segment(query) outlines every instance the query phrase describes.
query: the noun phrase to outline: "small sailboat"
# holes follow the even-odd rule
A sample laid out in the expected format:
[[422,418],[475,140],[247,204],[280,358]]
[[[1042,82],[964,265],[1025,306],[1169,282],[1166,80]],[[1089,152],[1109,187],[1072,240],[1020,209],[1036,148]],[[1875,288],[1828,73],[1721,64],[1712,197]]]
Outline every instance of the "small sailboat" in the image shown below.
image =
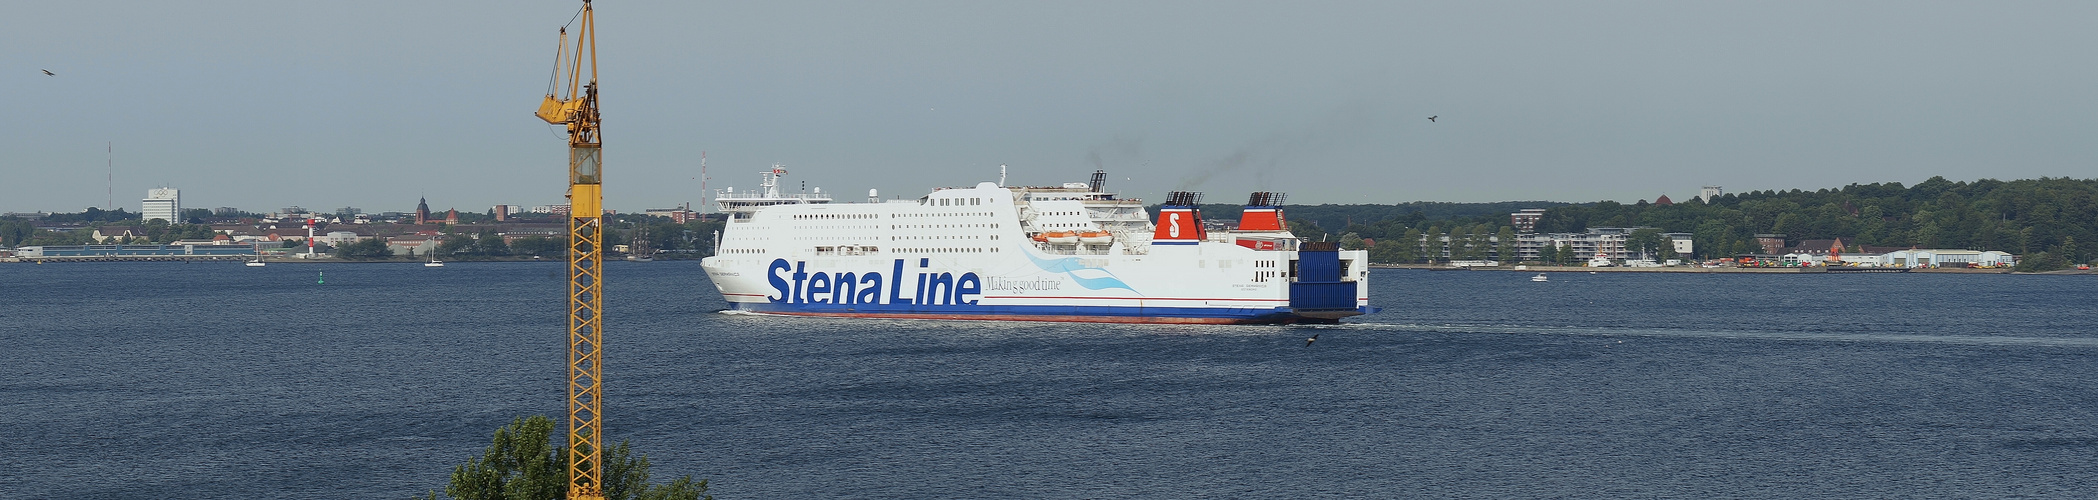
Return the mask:
[[244,265],[248,267],[264,267],[267,265],[261,259],[260,245],[259,244],[255,246],[256,252],[253,260],[245,263]]
[[434,250],[430,254],[431,259],[427,262],[422,265],[425,267],[444,267],[444,263],[436,259]]
[[1535,282],[1547,282],[1548,280],[1547,274],[1540,273],[1530,278],[1530,281]]

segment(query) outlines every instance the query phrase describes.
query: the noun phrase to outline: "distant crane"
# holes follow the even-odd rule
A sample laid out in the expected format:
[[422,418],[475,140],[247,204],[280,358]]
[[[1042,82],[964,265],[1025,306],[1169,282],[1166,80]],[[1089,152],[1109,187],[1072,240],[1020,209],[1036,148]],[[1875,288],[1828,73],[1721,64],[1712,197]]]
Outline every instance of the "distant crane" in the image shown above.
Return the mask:
[[[547,123],[566,126],[569,138],[569,277],[568,434],[569,450],[566,462],[569,470],[568,499],[602,500],[603,496],[602,465],[602,284],[603,236],[600,122],[594,36],[594,14],[590,0],[584,0],[574,53],[567,52],[566,27],[561,28],[553,74],[547,94],[535,114]],[[585,55],[590,59],[588,70],[591,75],[587,82],[581,80]]]

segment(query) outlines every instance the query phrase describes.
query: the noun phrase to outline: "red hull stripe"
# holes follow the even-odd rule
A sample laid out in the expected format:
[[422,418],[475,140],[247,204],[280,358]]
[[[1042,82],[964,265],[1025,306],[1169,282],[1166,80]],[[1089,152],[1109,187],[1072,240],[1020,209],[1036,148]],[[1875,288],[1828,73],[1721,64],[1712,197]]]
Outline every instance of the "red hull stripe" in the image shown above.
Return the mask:
[[1288,320],[1257,320],[1221,318],[1139,317],[1135,316],[1017,315],[899,313],[831,313],[809,312],[753,312],[757,314],[815,317],[877,318],[894,319],[1011,321],[1153,324],[1286,324],[1294,321]]

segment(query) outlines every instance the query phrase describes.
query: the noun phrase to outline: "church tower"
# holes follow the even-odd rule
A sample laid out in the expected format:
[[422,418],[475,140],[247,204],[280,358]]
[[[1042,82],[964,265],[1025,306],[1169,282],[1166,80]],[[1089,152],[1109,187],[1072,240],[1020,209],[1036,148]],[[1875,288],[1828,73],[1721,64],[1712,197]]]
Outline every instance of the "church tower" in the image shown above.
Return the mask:
[[416,211],[415,218],[416,224],[423,224],[427,223],[430,215],[430,213],[426,198],[420,198]]

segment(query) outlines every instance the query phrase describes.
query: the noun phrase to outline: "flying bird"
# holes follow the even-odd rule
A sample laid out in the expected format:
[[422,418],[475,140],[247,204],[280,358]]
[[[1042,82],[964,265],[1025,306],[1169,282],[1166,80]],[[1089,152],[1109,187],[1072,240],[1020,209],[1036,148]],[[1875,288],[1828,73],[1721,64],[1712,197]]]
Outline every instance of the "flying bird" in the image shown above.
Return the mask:
[[47,69],[40,69],[40,71],[41,71],[48,76],[55,76],[55,73],[52,72]]
[[1435,122],[1439,115],[1435,116],[1431,116],[1426,119],[1430,120],[1431,122]]
[[1306,347],[1312,345],[1318,338],[1319,334],[1316,334],[1311,337],[1307,339]]

